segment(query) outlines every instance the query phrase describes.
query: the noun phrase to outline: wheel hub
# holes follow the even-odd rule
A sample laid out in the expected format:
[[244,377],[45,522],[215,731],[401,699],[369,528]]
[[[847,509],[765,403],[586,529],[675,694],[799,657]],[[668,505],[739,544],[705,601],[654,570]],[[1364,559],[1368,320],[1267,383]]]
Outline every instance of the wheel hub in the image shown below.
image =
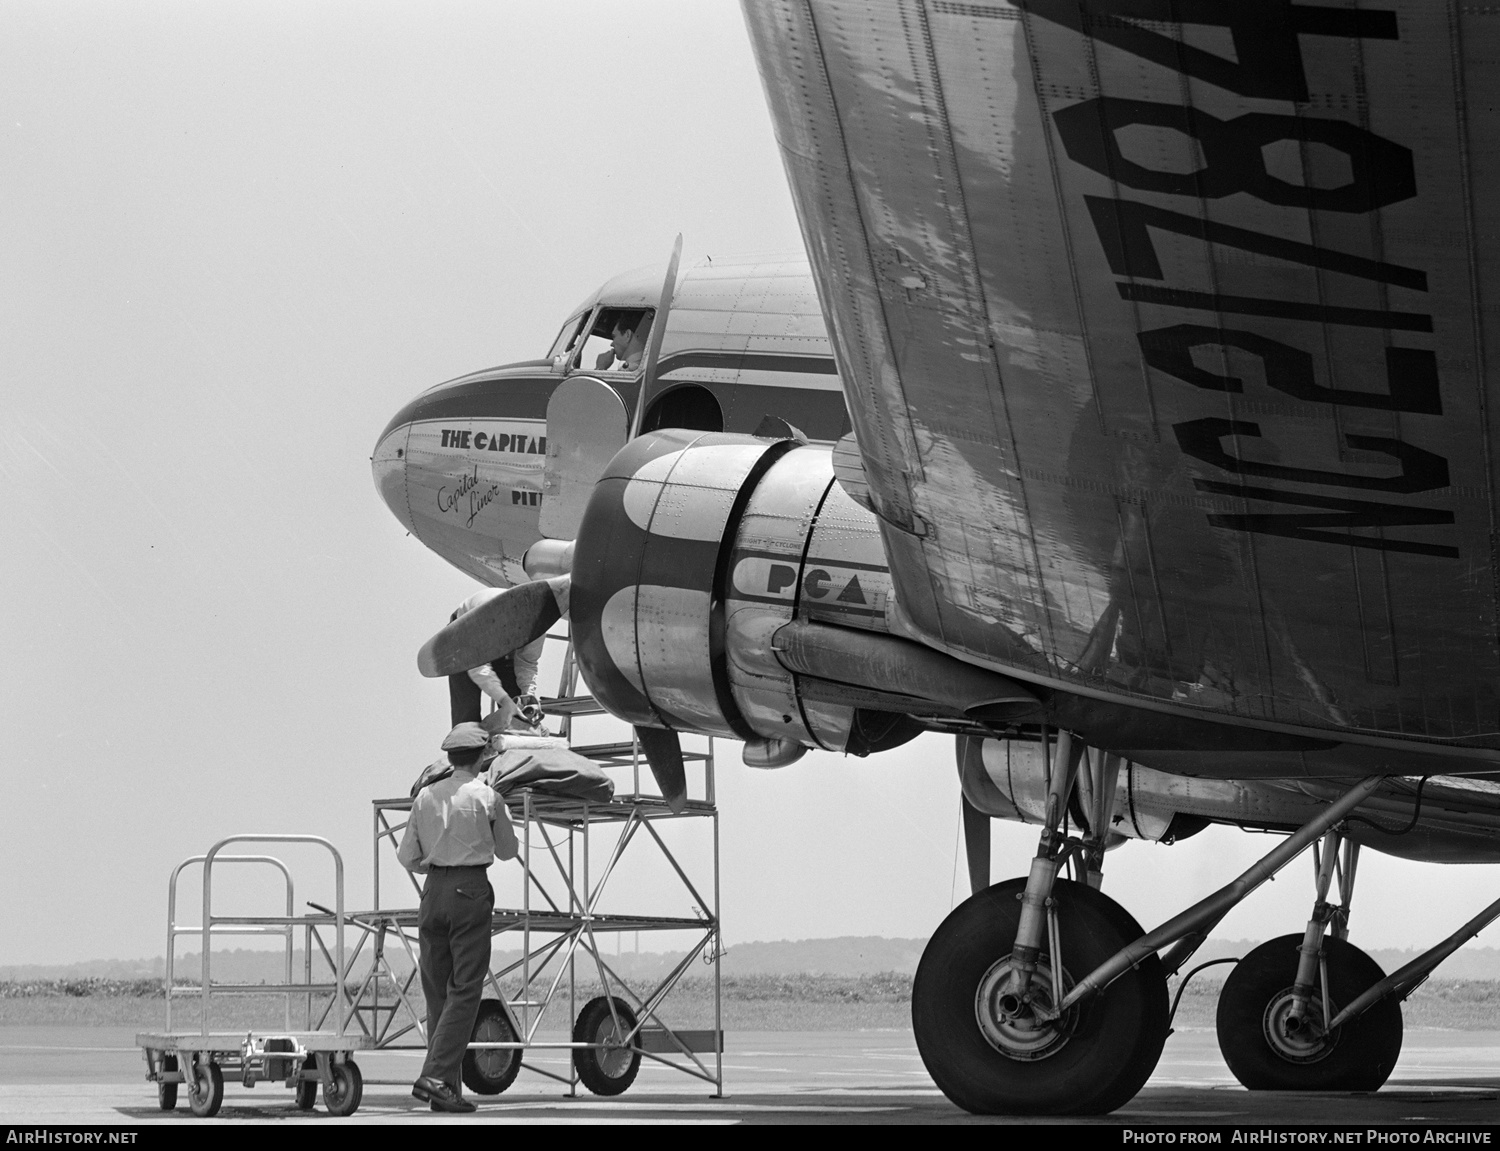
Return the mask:
[[[1068,1041],[1068,1028],[1064,1025],[1072,1016],[1071,1010],[1060,1019],[1043,1021],[1037,1013],[1051,1009],[1058,999],[1053,987],[1050,966],[1044,962],[1032,973],[1028,990],[1024,996],[1018,996],[1011,991],[1012,958],[1007,956],[991,966],[979,983],[975,1001],[975,1016],[982,1035],[995,1050],[1009,1058],[1019,1061],[1033,1061],[1046,1058],[1062,1048]],[[1065,973],[1063,995],[1069,985]]]
[[1315,1063],[1327,1057],[1337,1044],[1337,1031],[1330,1033],[1323,1031],[1322,1020],[1324,1015],[1321,997],[1316,993],[1308,1000],[1304,1014],[1294,1014],[1295,1003],[1293,989],[1289,987],[1271,998],[1264,1014],[1263,1024],[1266,1040],[1273,1051],[1282,1058],[1293,1063]]
[[[476,1064],[483,1074],[492,1078],[497,1078],[509,1069],[509,1065],[516,1053],[510,1049],[490,1048],[474,1052]],[[498,1020],[490,1019],[482,1022],[476,1030],[475,1039],[484,1042],[502,1042],[510,1039],[509,1028],[504,1026]]]
[[620,1033],[613,1020],[605,1019],[596,1033],[595,1041],[603,1045],[598,1052],[598,1065],[605,1074],[612,1078],[618,1078],[629,1069],[633,1053],[619,1042]]

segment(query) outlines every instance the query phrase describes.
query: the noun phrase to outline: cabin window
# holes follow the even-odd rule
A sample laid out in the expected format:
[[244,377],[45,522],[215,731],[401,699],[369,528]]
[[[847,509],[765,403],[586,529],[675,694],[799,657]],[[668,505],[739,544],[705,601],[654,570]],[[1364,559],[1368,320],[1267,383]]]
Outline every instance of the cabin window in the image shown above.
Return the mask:
[[602,307],[597,312],[579,351],[570,364],[574,369],[586,372],[603,371],[636,373],[642,369],[654,309]]
[[724,420],[721,406],[715,396],[706,388],[699,385],[684,385],[672,389],[658,396],[648,407],[641,426],[642,433],[665,428],[681,428],[713,432],[723,432]]

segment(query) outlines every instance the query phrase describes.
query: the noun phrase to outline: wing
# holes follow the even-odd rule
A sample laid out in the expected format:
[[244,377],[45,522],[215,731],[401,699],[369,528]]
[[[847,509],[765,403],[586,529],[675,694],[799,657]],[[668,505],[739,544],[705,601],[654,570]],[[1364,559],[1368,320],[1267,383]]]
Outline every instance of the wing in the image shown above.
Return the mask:
[[855,0],[746,3],[751,34],[844,381],[864,473],[845,485],[879,515],[899,603],[912,635],[962,657],[1078,693],[1267,724],[1497,746],[1497,662],[1488,347],[1497,338],[1500,248],[1474,221],[1499,177],[1499,11],[1393,0],[1368,9],[1259,0],[929,0],[874,6]]

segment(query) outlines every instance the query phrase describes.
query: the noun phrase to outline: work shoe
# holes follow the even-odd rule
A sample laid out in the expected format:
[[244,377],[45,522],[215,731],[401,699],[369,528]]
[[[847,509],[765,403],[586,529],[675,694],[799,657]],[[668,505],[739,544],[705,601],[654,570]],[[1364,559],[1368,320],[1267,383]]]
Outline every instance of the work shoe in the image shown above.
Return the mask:
[[477,1110],[476,1105],[459,1096],[455,1090],[447,1084],[433,1077],[422,1077],[415,1082],[412,1089],[412,1095],[419,1100],[428,1101],[434,1110],[455,1113],[471,1113]]

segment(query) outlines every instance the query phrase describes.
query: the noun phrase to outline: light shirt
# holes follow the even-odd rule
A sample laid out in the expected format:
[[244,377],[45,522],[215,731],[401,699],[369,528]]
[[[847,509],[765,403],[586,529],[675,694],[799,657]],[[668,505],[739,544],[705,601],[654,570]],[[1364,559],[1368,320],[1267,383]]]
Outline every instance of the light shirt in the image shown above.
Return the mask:
[[497,855],[501,859],[515,858],[519,849],[504,803],[488,784],[465,768],[456,768],[452,775],[420,790],[415,798],[397,857],[404,867],[417,874],[426,874],[432,867],[489,866]]
[[[511,653],[517,683],[521,694],[537,694],[536,688],[540,663],[545,641],[542,636]],[[503,709],[512,703],[500,680],[488,663],[478,668],[468,670],[467,675],[483,693]],[[453,612],[451,619],[455,620],[489,602],[501,594],[504,589],[484,588],[464,600]]]

